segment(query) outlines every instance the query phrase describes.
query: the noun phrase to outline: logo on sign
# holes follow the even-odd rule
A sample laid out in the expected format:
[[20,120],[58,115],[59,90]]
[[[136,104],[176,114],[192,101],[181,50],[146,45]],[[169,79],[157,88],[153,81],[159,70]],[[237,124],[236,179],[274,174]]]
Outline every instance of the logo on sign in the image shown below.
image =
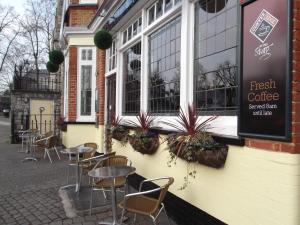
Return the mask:
[[274,28],[277,24],[278,23],[278,19],[268,12],[267,10],[263,9],[262,11],[254,23],[250,30],[250,33],[254,35],[261,43],[264,43],[268,37],[271,33]]

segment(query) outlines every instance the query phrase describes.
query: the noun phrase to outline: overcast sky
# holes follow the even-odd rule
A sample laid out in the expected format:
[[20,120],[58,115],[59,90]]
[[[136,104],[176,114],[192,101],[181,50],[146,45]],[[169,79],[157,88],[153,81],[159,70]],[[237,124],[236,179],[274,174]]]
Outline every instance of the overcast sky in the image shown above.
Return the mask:
[[26,1],[27,0],[0,0],[0,4],[4,6],[7,5],[13,6],[16,10],[19,13],[23,13],[23,10],[24,6],[23,6]]

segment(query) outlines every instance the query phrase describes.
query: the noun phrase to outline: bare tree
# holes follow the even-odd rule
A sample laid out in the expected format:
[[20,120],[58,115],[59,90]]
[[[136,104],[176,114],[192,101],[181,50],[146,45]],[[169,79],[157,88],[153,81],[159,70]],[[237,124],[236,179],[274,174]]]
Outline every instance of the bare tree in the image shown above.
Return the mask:
[[16,23],[18,17],[14,11],[12,7],[5,7],[1,5],[0,6],[0,73],[1,73],[3,69],[7,59],[8,58],[10,54],[10,50],[16,40],[16,39],[19,34],[19,28],[18,23]]
[[37,76],[37,80],[39,80],[39,75],[40,65],[45,63],[48,54],[50,50],[51,40],[53,36],[54,30],[55,8],[55,0],[27,0],[25,13],[24,18],[21,22],[22,32],[24,40],[28,45],[28,53],[33,59]]

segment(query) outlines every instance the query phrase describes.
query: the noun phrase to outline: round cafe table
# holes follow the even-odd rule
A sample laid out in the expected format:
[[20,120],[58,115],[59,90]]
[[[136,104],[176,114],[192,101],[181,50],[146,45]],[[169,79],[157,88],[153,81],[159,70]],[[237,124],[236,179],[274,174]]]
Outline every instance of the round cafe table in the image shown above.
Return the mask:
[[75,192],[79,192],[80,188],[80,181],[79,177],[80,173],[80,157],[79,159],[80,154],[92,151],[93,149],[92,147],[78,146],[77,147],[73,147],[65,149],[64,148],[61,152],[62,154],[66,154],[71,155],[69,154],[76,155],[76,163],[77,167],[76,172],[76,184],[74,185],[68,185],[61,188],[66,188],[71,186],[75,186]]
[[[89,171],[88,174],[90,177],[104,179],[115,179],[121,177],[125,177],[135,172],[136,168],[129,166],[111,166],[109,167],[101,167],[94,170]],[[116,192],[116,188],[113,184],[116,182],[112,182],[111,190],[112,196],[112,213],[113,219],[112,217],[112,222],[99,222],[99,224],[119,225],[122,223],[118,223],[117,214],[117,205]]]

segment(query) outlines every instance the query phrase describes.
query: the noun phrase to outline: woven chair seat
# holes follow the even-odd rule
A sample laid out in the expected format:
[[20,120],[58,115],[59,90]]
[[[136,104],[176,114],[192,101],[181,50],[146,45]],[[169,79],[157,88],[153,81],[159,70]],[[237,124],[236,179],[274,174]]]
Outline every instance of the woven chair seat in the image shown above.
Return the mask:
[[[140,196],[134,196],[126,200],[126,210],[131,212],[146,215],[148,216],[156,212],[158,201],[157,199],[152,198],[142,195]],[[119,205],[120,208],[124,208],[124,201],[122,201]]]
[[[97,181],[95,182],[94,187],[103,188],[110,188],[113,184],[114,180],[112,179],[103,179],[99,181]],[[124,177],[120,177],[115,179],[115,184],[114,186],[117,188],[123,187],[124,186],[126,182],[126,178]]]
[[81,163],[80,165],[83,170],[85,170],[89,171],[93,169],[95,165],[95,163],[85,162],[87,163]]

